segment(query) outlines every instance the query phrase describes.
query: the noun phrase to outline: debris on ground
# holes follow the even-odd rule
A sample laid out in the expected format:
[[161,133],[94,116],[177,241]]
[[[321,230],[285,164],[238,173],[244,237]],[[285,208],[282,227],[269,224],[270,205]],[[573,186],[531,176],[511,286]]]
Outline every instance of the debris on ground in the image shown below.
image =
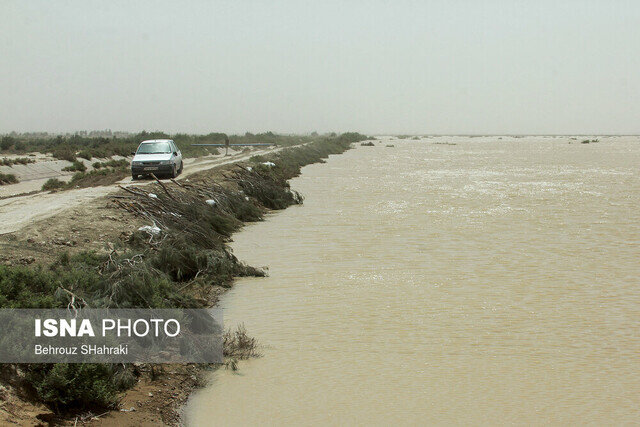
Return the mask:
[[151,225],[153,226],[146,225],[139,228],[138,231],[141,231],[146,232],[151,235],[158,235],[161,231],[161,229],[155,224]]

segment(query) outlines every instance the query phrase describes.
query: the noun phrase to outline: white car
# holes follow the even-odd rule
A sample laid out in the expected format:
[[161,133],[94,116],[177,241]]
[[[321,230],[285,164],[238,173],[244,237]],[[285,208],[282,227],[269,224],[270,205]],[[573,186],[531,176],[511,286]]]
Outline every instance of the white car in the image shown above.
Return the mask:
[[135,180],[141,175],[147,175],[152,173],[155,175],[168,175],[173,178],[177,177],[183,170],[182,154],[173,140],[165,139],[158,139],[154,140],[142,141],[134,155],[131,165],[132,178]]

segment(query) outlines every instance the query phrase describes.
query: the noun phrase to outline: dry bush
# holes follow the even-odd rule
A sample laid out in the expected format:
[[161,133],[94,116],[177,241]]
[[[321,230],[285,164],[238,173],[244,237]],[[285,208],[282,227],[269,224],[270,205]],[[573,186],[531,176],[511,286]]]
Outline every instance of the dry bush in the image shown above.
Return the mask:
[[247,334],[244,324],[240,324],[235,331],[227,330],[223,336],[223,353],[225,357],[241,360],[262,356],[261,355],[258,350],[259,346],[257,340]]

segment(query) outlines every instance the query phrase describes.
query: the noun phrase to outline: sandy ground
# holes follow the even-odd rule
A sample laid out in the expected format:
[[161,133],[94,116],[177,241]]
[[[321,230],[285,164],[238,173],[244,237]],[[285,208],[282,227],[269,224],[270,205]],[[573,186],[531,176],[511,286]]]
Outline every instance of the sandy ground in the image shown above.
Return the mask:
[[[15,155],[1,156],[10,159],[25,157],[36,161],[34,163],[24,164],[15,164],[11,166],[0,166],[0,173],[13,174],[20,182],[13,184],[0,186],[0,198],[4,198],[37,191],[41,190],[43,184],[50,178],[56,178],[67,183],[75,173],[71,171],[63,171],[64,168],[71,165],[71,162],[64,160],[58,160],[42,153],[31,153],[25,156]],[[78,158],[87,168],[87,172],[93,170],[92,163],[99,161],[107,161],[113,159],[117,160],[125,158],[120,156],[114,156],[108,159],[96,158],[89,160]]]
[[[0,199],[0,235],[16,231],[36,221],[48,218],[66,209],[77,207],[97,198],[104,196],[117,189],[117,185],[125,185],[133,183],[130,176],[111,186],[93,187],[55,192],[29,194]],[[183,179],[194,173],[214,167],[249,159],[252,155],[263,154],[279,150],[278,147],[242,153],[238,152],[229,156],[215,155],[193,159],[185,159],[183,172],[177,179]],[[140,185],[140,181],[136,181],[136,185]]]

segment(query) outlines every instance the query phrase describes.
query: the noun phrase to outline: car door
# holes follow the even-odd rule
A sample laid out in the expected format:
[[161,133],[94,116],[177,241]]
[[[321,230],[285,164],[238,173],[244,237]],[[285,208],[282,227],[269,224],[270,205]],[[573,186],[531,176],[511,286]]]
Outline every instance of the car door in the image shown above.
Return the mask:
[[177,153],[173,157],[173,164],[175,165],[176,169],[180,169],[180,166],[182,162],[182,158],[181,153],[174,141],[170,142],[173,153]]
[[174,147],[174,150],[177,154],[177,165],[178,169],[180,169],[182,164],[182,155],[180,150],[175,142],[173,143]]

